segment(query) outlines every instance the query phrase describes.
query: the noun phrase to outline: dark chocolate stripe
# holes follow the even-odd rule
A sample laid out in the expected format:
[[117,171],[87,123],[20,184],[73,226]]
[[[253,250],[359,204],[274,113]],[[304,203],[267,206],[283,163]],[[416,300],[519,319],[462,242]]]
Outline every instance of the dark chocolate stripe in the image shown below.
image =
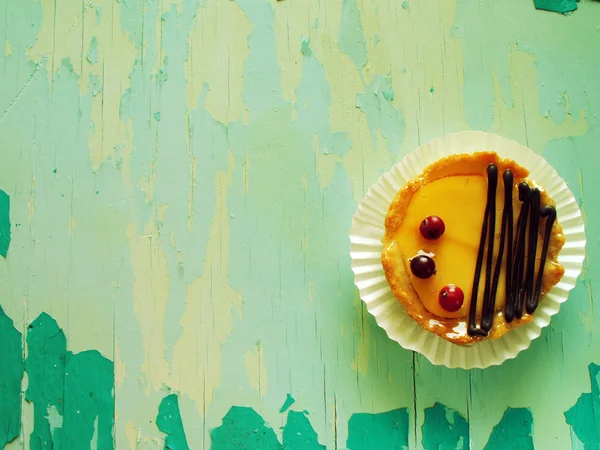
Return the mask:
[[551,236],[552,228],[556,220],[556,209],[552,206],[545,206],[540,211],[540,215],[546,218],[545,231],[540,264],[538,272],[534,295],[532,296],[531,301],[527,302],[526,308],[528,313],[531,314],[535,311],[539,303],[541,292],[542,283],[547,256]]
[[485,282],[483,304],[485,309],[487,304],[487,309],[491,309],[493,315],[493,304],[490,305],[492,277],[495,234],[496,214],[496,194],[498,178],[498,170],[496,166],[492,164],[488,168],[488,178],[489,182],[488,189],[488,202],[490,202],[488,214],[489,221],[487,254],[486,271],[486,278]]
[[[487,198],[477,258],[470,304],[467,331],[469,335],[486,337],[492,328],[499,282],[506,247],[506,274],[505,285],[506,297],[505,320],[509,323],[516,318],[520,319],[523,315],[525,307],[528,314],[533,314],[539,303],[544,272],[550,241],[552,228],[556,219],[556,209],[551,206],[546,206],[540,210],[541,197],[539,189],[533,189],[525,182],[521,182],[518,187],[521,208],[516,227],[516,235],[513,242],[514,226],[513,198],[514,178],[512,173],[509,169],[503,173],[504,191],[504,206],[501,223],[500,246],[495,266],[493,268],[496,212],[496,194],[498,179],[498,168],[491,163],[488,167],[488,183]],[[486,277],[484,289],[481,325],[477,324],[477,306],[479,286],[484,260],[486,255]],[[536,257],[539,234],[539,215],[546,218],[546,224],[540,266],[536,276]]]
[[487,199],[476,265],[469,314],[468,327],[467,331],[470,336],[487,336],[488,332],[476,326],[476,313],[479,284],[482,269],[486,238],[488,234],[488,227],[492,229],[489,237],[488,254],[486,269],[486,279],[484,299],[484,306],[486,302],[489,294],[489,287],[491,276],[493,253],[493,246],[495,223],[495,206],[498,170],[494,164],[490,164],[487,169],[488,175],[488,186]]
[[534,285],[537,245],[539,233],[540,192],[537,188],[531,191],[530,215],[529,234],[528,244],[527,269],[525,277],[526,303],[531,305],[534,293]]
[[[495,308],[497,292],[504,255],[504,251],[506,244],[506,236],[509,226],[509,211],[510,213],[510,221],[513,221],[512,211],[513,207],[512,202],[513,176],[511,170],[506,170],[503,175],[504,191],[504,205],[502,217],[500,244],[492,283],[488,302],[484,304],[481,325],[482,329],[489,332],[492,326]],[[510,273],[509,267],[511,254],[510,250],[512,247],[512,222],[510,229],[511,235],[508,242],[509,252],[507,260],[507,266],[506,273]],[[491,232],[490,236],[495,236]],[[507,281],[507,286],[510,284]],[[508,287],[506,292],[509,292]]]
[[522,285],[523,279],[523,273],[525,265],[525,245],[527,233],[527,228],[530,205],[531,189],[527,183],[523,182],[519,184],[519,198],[522,202],[520,214],[518,221],[518,226],[516,244],[514,258],[511,286],[512,294],[514,298],[514,316],[519,319],[522,317],[524,306],[524,290]]
[[[505,211],[507,214],[507,230],[508,234],[506,266],[505,277],[505,293],[506,297],[505,310],[505,320],[509,323],[514,319],[514,303],[515,297],[512,288],[513,258],[514,221],[513,202],[512,204],[513,196],[514,179],[511,171],[507,170],[504,174],[505,192]],[[510,190],[508,189],[507,184],[510,181]],[[510,176],[510,180],[508,178]]]

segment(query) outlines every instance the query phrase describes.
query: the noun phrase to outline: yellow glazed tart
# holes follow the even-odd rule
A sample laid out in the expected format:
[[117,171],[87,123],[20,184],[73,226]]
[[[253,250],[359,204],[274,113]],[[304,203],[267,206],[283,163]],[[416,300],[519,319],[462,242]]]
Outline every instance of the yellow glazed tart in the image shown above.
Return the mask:
[[499,338],[511,329],[531,321],[532,315],[545,294],[561,280],[565,270],[558,262],[558,255],[565,242],[552,199],[528,177],[529,172],[512,160],[502,159],[494,152],[476,152],[445,157],[426,168],[422,174],[407,183],[396,195],[386,216],[383,242],[382,263],[387,280],[395,296],[410,316],[424,328],[455,344],[468,345],[482,340]]

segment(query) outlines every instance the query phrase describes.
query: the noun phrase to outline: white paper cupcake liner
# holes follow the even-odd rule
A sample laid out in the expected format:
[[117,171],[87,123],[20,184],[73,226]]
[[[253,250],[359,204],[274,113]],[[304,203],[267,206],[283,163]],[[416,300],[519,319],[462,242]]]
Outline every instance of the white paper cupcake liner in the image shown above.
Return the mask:
[[[406,349],[419,352],[434,364],[463,369],[482,368],[500,364],[506,360],[516,357],[519,352],[529,347],[533,339],[540,336],[542,328],[549,325],[552,316],[559,312],[561,303],[566,301],[581,272],[585,255],[586,238],[581,212],[575,198],[565,182],[545,160],[528,148],[515,142],[496,135],[474,131],[465,131],[433,140],[407,156],[379,178],[361,202],[353,218],[350,232],[352,267],[361,298],[366,304],[369,312],[392,339]],[[444,157],[454,154],[469,153],[483,150],[494,151],[504,158],[510,158],[530,171],[530,178],[540,185],[556,203],[557,215],[567,241],[559,255],[559,261],[565,268],[564,277],[543,299],[535,312],[532,321],[510,331],[499,339],[483,341],[468,347],[453,344],[424,329],[406,313],[405,309],[396,299],[387,282],[381,262],[383,247],[381,240],[384,235],[384,221],[391,202],[401,187],[422,173],[427,166]]]

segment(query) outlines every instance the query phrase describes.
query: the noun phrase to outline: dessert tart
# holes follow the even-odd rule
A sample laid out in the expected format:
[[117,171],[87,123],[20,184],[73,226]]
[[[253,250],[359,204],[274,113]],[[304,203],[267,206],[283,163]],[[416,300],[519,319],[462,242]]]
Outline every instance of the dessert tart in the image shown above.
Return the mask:
[[[349,229],[351,265],[356,286],[366,308],[389,338],[408,350],[418,352],[434,364],[463,369],[482,368],[500,364],[527,349],[560,310],[582,271],[586,253],[585,228],[579,204],[564,180],[542,157],[523,145],[497,135],[479,131],[463,131],[434,139],[410,153],[380,176],[360,202]],[[409,228],[407,218],[417,204],[419,195],[432,202],[435,187],[448,183],[433,202],[446,210],[418,210]],[[535,216],[538,221],[534,252],[529,253],[531,203],[536,202],[539,191],[539,215]],[[504,222],[505,178],[512,176],[512,222],[507,208]],[[488,207],[489,172],[496,185],[495,208]],[[492,290],[500,247],[503,248],[494,297],[484,295]],[[419,265],[430,278],[418,278],[412,273],[411,264]],[[492,235],[493,249],[489,265],[485,246]],[[535,255],[532,279],[529,275],[528,254]],[[481,269],[475,291],[475,270],[479,258]],[[463,279],[442,280],[450,274],[462,274]],[[435,312],[436,302],[440,307],[440,292],[446,309]],[[544,268],[539,272],[546,240],[547,246]],[[416,248],[401,251],[402,240]],[[429,291],[421,290],[428,280],[434,282]],[[515,267],[520,278],[513,283]],[[436,266],[430,267],[425,257],[429,257]],[[490,266],[489,290],[485,285]],[[539,297],[535,296],[540,273]],[[474,317],[469,328],[471,306]],[[464,187],[455,181],[462,176]],[[481,257],[479,251],[482,240],[484,244]],[[401,227],[406,227],[406,234],[400,233]],[[504,228],[504,246],[500,245]],[[507,290],[507,273],[511,274]],[[493,222],[493,233],[487,234]],[[470,301],[476,291],[476,302]],[[487,217],[487,230],[482,228]],[[518,308],[523,308],[518,318]]]
[[503,158],[493,151],[478,151],[471,153],[445,156],[430,165],[418,176],[407,182],[396,194],[387,211],[382,242],[381,262],[390,288],[409,316],[423,328],[454,344],[471,345],[481,341],[498,339],[511,330],[528,323],[547,293],[561,280],[565,271],[557,258],[566,241],[554,204],[546,191],[529,178],[529,171],[511,159]]

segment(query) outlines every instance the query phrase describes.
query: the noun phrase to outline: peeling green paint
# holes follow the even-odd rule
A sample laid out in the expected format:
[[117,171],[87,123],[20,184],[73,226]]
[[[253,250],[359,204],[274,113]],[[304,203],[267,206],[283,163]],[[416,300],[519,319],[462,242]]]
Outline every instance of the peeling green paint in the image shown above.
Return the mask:
[[[92,199],[95,206],[109,205],[121,219],[105,228],[120,231],[117,239],[110,238],[126,249],[109,253],[107,258],[81,250],[82,236],[90,237],[89,229],[82,228],[81,218],[70,241],[89,260],[98,260],[96,268],[120,260],[119,275],[103,277],[98,269],[91,283],[117,282],[117,335],[126,372],[118,412],[123,425],[131,420],[136,428],[140,424],[135,421],[150,418],[155,409],[143,407],[157,404],[159,393],[145,394],[150,375],[141,370],[144,345],[132,306],[130,252],[122,233],[127,223],[134,227],[137,234],[155,215],[158,208],[167,205],[165,220],[158,223],[168,256],[171,283],[167,316],[165,316],[165,344],[168,355],[181,335],[180,323],[186,283],[202,272],[203,244],[214,219],[214,197],[225,194],[231,207],[232,244],[229,276],[238,291],[244,293],[243,314],[234,317],[235,325],[221,357],[235,369],[221,376],[224,390],[234,386],[243,401],[257,394],[245,386],[245,373],[233,357],[258,340],[268,342],[286,342],[290,348],[301,348],[301,352],[288,352],[282,346],[267,347],[264,354],[269,375],[269,393],[262,399],[276,414],[282,384],[286,390],[293,382],[294,392],[314,392],[314,377],[305,375],[309,368],[320,372],[322,364],[324,389],[330,399],[335,386],[340,396],[338,413],[390,407],[386,398],[388,381],[404,396],[400,404],[411,404],[410,390],[402,379],[413,367],[406,363],[406,353],[367,327],[375,325],[363,312],[354,313],[347,307],[353,289],[347,269],[347,230],[353,207],[348,177],[360,178],[359,172],[348,174],[335,155],[344,156],[351,143],[344,131],[361,125],[349,121],[331,129],[329,116],[322,113],[331,107],[331,99],[320,101],[321,92],[330,93],[324,66],[334,89],[355,89],[338,83],[340,74],[333,67],[339,60],[339,52],[326,42],[332,22],[331,11],[338,15],[343,2],[327,2],[327,17],[323,9],[308,8],[308,14],[290,15],[287,30],[292,59],[303,58],[302,88],[297,90],[297,104],[290,104],[281,95],[281,86],[277,85],[283,54],[277,52],[285,38],[276,27],[281,27],[281,18],[265,0],[239,1],[253,27],[250,56],[244,74],[236,73],[233,59],[227,63],[232,75],[247,80],[243,96],[249,106],[247,118],[220,124],[204,109],[204,97],[211,87],[207,83],[203,89],[196,110],[189,97],[182,108],[184,85],[181,54],[187,58],[186,45],[197,45],[188,37],[186,26],[193,20],[195,2],[179,1],[177,14],[170,11],[161,19],[158,15],[163,6],[159,1],[120,0],[104,20],[115,20],[110,28],[118,39],[119,24],[133,41],[135,49],[126,49],[117,56],[127,62],[128,54],[137,50],[131,73],[130,91],[123,95],[123,126],[127,127],[127,141],[122,153],[117,149],[114,166],[121,168],[122,154],[132,153],[122,174],[106,179],[112,171],[110,159],[93,175],[84,163],[70,167],[65,163],[82,154],[87,163],[87,130],[101,130],[102,123],[88,124],[89,94],[78,95],[86,79],[78,77],[67,59],[58,71],[67,75],[49,74],[57,90],[49,94],[40,80],[48,78],[43,61],[29,61],[27,53],[32,49],[43,18],[52,12],[45,7],[42,15],[42,2],[25,0],[7,3],[7,17],[15,21],[5,32],[12,48],[12,57],[0,58],[3,73],[8,81],[0,87],[0,113],[27,86],[23,94],[2,123],[3,138],[9,134],[7,149],[16,148],[25,157],[28,148],[34,148],[32,141],[45,147],[34,158],[13,157],[13,161],[35,161],[37,195],[33,222],[40,242],[49,241],[49,235],[67,228],[47,219],[44,205],[55,206],[43,192],[52,192],[44,178],[54,167],[43,162],[44,154],[57,155],[61,165],[56,179],[70,179],[81,202],[86,192],[102,194]],[[419,78],[435,69],[445,70],[434,94],[422,96],[418,115],[415,100],[400,79],[393,79],[398,91],[383,90],[381,100],[406,105],[407,132],[415,140],[415,118],[425,136],[462,127],[465,109],[469,126],[486,127],[495,107],[512,104],[511,95],[518,99],[522,85],[511,93],[508,76],[508,56],[514,51],[530,52],[538,77],[539,101],[524,114],[523,121],[537,118],[536,109],[558,123],[585,107],[591,131],[585,136],[552,141],[543,152],[583,200],[583,189],[592,193],[596,182],[585,168],[598,166],[597,15],[587,14],[596,5],[589,2],[580,4],[588,16],[596,22],[580,20],[582,13],[570,17],[535,12],[531,2],[457,1],[457,25],[465,30],[462,54],[447,40],[443,52],[450,60],[456,59],[460,65],[442,68],[436,55],[439,52],[430,46],[446,31],[435,28],[435,35],[428,31],[425,12],[412,2],[409,14],[396,4],[397,17],[383,17],[384,4],[357,2],[365,9],[363,18],[355,1],[346,2],[354,12],[343,17],[340,29],[352,36],[352,53],[360,63],[367,60],[365,30],[361,37],[352,23],[362,24],[372,42],[379,42],[373,54],[373,68],[389,62],[408,67],[406,78],[421,86]],[[590,311],[592,280],[584,279],[553,325],[529,351],[540,360],[537,366],[556,392],[556,380],[574,380],[569,369],[575,357],[588,364],[590,351],[573,351],[573,342],[580,346],[584,332],[573,331],[580,327],[579,320],[589,320],[593,324],[593,311]],[[482,418],[477,392],[491,396],[487,404],[504,409],[511,399],[498,397],[524,394],[518,388],[493,390],[494,383],[512,379],[510,373],[523,373],[522,366],[531,366],[529,357],[486,371],[485,375],[472,375],[473,395],[478,423],[471,427],[484,430],[485,437],[473,446],[481,448],[493,425]],[[215,192],[213,173],[227,167],[227,152],[235,153],[234,181],[228,194]],[[333,162],[333,176],[320,185],[315,181],[321,175],[316,169],[311,137],[318,137],[320,156],[333,153],[334,157],[322,158]],[[430,115],[427,101],[443,108],[448,106],[448,91],[465,93],[449,123],[446,107],[445,123]],[[589,252],[592,262],[599,255],[598,216],[592,200],[589,200]],[[350,366],[358,350],[357,342],[364,335],[372,351],[364,372],[357,373]],[[552,423],[542,409],[554,414],[551,397],[530,403],[530,395],[519,401],[535,406],[536,425]],[[18,163],[20,182],[7,181],[13,193],[27,197],[31,166]],[[422,393],[430,394],[435,383],[446,387],[449,380],[463,378],[448,370],[435,372],[439,377],[422,380]],[[171,174],[188,173],[191,164],[181,154],[186,151],[197,162],[195,180],[185,180],[193,187],[184,187],[183,181],[172,184]],[[331,443],[331,402],[312,411],[329,419],[320,437]],[[60,433],[64,422],[55,405],[47,409],[51,433]],[[201,17],[194,26],[202,26],[226,12],[235,28],[237,13],[223,5],[210,17]],[[60,253],[57,261],[73,264],[68,277],[82,278],[76,268],[84,259]],[[64,141],[43,130],[80,129],[83,140],[69,130],[65,139],[77,144],[63,147]],[[413,19],[421,21],[415,42],[400,50]],[[97,76],[89,74],[91,95],[98,96],[103,91]],[[150,194],[137,187],[155,177],[154,167],[159,167],[156,185]],[[311,34],[314,43],[324,41],[325,45],[311,47],[308,39],[302,41],[299,51],[295,44],[301,33]],[[544,367],[566,357],[565,368],[554,375]],[[536,438],[547,442],[563,433],[549,428]],[[11,278],[28,267],[9,258]],[[377,170],[368,162],[370,148],[361,149],[365,172]],[[502,134],[514,134],[516,126],[503,116]],[[454,71],[465,74],[466,89],[452,81]],[[61,46],[60,29],[57,41],[57,59],[69,53],[71,49]],[[12,205],[25,225],[25,201]],[[190,209],[195,214],[190,232],[177,222],[185,222]],[[552,33],[553,19],[564,21],[564,33]],[[222,407],[223,396],[213,400],[219,407],[207,412],[207,421],[214,421],[214,411]],[[181,124],[190,119],[190,136],[181,139]],[[165,108],[168,125],[159,129],[156,122],[161,120],[159,109]],[[544,136],[535,123],[527,130],[530,137]],[[456,2],[443,2],[441,13],[452,13]],[[45,251],[54,255],[59,245],[67,248],[64,238]],[[422,69],[411,62],[411,53],[417,50]],[[282,126],[275,139],[266,138],[272,127]],[[43,258],[22,260],[42,268]],[[419,395],[428,406],[438,397]],[[68,272],[53,270],[49,276],[59,278]],[[86,40],[94,23],[86,19]],[[306,28],[320,22],[319,34]],[[85,61],[87,40],[79,43]],[[381,127],[370,128],[371,134],[384,134]],[[517,85],[528,81],[519,76],[512,79]],[[590,349],[597,346],[597,339],[589,337]],[[315,333],[301,332],[314,323]],[[598,272],[593,263],[590,272],[596,280]],[[190,197],[195,199],[188,209],[183,207]],[[573,51],[571,40],[577,39],[578,49]],[[82,203],[75,202],[75,211],[82,211]],[[493,96],[497,82],[502,94]],[[278,5],[287,14],[285,8],[294,2]],[[289,367],[289,374],[274,368]],[[395,24],[396,30],[390,30],[386,22]],[[425,95],[430,84],[421,84]],[[315,393],[306,404],[315,404]],[[17,283],[8,279],[11,291]],[[202,38],[211,39],[209,29]],[[284,86],[289,94],[295,86]],[[194,143],[184,149],[186,139]],[[57,185],[65,193],[66,183]],[[283,287],[278,294],[273,286]]]
[[[14,53],[12,56],[21,57],[20,66],[14,66],[23,69],[28,66],[29,60],[26,54],[26,49],[30,48],[34,45],[41,27],[43,15],[42,4],[34,0],[24,0],[17,2],[4,2],[4,9],[3,16],[7,21],[10,17],[10,25],[3,29],[6,31],[5,39],[11,44]],[[6,102],[10,102],[13,99],[8,95],[2,95],[0,103],[0,111],[5,112],[7,107]],[[17,92],[27,81],[27,77],[25,75],[16,82]],[[3,73],[3,81],[7,81],[7,77],[13,78],[14,74],[10,73]],[[4,89],[0,89],[0,93],[6,94],[10,93],[8,85]],[[3,55],[4,45],[0,45],[1,50],[0,55]]]
[[591,384],[591,392],[582,394],[579,398],[574,406],[564,413],[567,422],[572,428],[577,437],[583,444],[585,450],[591,450],[600,448],[600,366],[593,363],[589,365],[589,372]]
[[375,414],[360,413],[351,415],[348,425],[348,435],[347,444],[348,450],[399,450],[408,448],[408,409],[402,408],[383,413]]
[[98,62],[98,46],[97,39],[94,35],[91,40],[89,45],[89,49],[87,53],[87,60],[90,64],[94,64]]
[[533,432],[533,418],[529,409],[525,408],[508,408],[505,412],[499,424],[494,427],[487,444],[483,450],[503,450],[508,448],[512,448],[526,450],[533,450],[534,446],[532,434]]
[[[330,127],[330,108],[332,102],[330,88],[323,65],[319,62],[311,50],[309,42],[302,40],[302,46],[303,60],[302,77],[296,89],[297,98],[296,109],[298,114],[293,127],[298,128],[309,136],[316,134],[318,138],[319,150],[325,154],[335,154],[342,157],[347,153],[351,144],[346,132],[338,132],[332,133]],[[307,148],[311,145],[311,141],[304,141]]]
[[14,326],[13,322],[0,306],[0,449],[4,448],[7,444],[19,436],[21,428],[21,384],[24,369],[23,358],[22,335]]
[[[233,406],[222,420],[222,425],[211,431],[212,450],[232,450],[236,449],[253,450],[325,450],[325,446],[319,443],[317,434],[311,424],[307,412],[288,411],[286,423],[283,429],[283,444],[280,443],[274,431],[256,411],[249,407]],[[177,450],[179,447],[167,447]]]
[[54,319],[43,312],[38,318],[29,325],[27,335],[28,353],[25,364],[29,382],[26,394],[26,400],[34,404],[34,427],[30,437],[30,446],[32,450],[59,448],[66,450],[81,450],[90,449],[92,439],[97,436],[97,450],[114,450],[113,438],[114,410],[113,377],[113,363],[95,351],[87,351],[75,354],[67,350],[65,335]]
[[[275,433],[269,424],[251,407],[233,406],[222,420],[222,425],[211,431],[213,450],[257,449],[324,450],[325,446],[319,443],[318,436],[308,418],[309,412],[289,411],[283,431],[283,444],[280,444]],[[348,450],[392,450],[408,448],[409,420],[407,407],[378,414],[357,413],[352,415],[348,423],[348,435],[347,446]],[[467,420],[458,412],[439,403],[435,403],[433,407],[425,409],[425,419],[422,429],[422,448],[426,450],[465,450],[470,448],[469,425]],[[486,450],[499,450],[508,448],[533,449],[533,417],[527,408],[508,408],[500,421],[494,428],[485,447]],[[187,449],[175,395],[164,398],[159,415],[175,421],[169,423],[169,431],[159,423],[159,428],[169,435],[174,431],[184,438],[179,442],[186,447],[166,446],[165,450]],[[585,445],[585,450],[590,450],[596,448],[593,426],[594,417],[591,404],[585,403],[581,412],[587,424],[577,430],[577,435]],[[164,405],[169,398],[169,406]],[[595,367],[600,371],[600,366]]]
[[312,55],[312,51],[310,47],[310,42],[308,38],[304,37],[303,37],[301,41],[301,53],[305,56],[310,56]]
[[[494,118],[494,102],[503,101],[508,109],[512,109],[514,103],[510,86],[509,69],[509,57],[511,50],[507,42],[501,39],[486,39],[491,29],[496,29],[497,24],[493,23],[498,6],[496,2],[486,2],[482,4],[476,0],[458,1],[454,26],[450,31],[451,36],[462,41],[464,73],[464,86],[463,90],[464,114],[467,122],[471,129],[480,130],[488,130],[492,125]],[[506,5],[506,14],[512,18],[517,13],[511,5]],[[501,98],[496,98],[494,91],[494,82],[498,83],[501,89]],[[513,30],[503,30],[512,36],[510,42],[515,41],[517,33]],[[503,27],[513,20],[501,21]]]
[[235,0],[247,17],[253,23],[254,27],[248,37],[248,47],[250,51],[244,65],[244,85],[243,98],[252,119],[257,119],[283,101],[282,92],[281,76],[277,54],[274,25],[274,10],[269,2],[262,0]]
[[96,5],[94,5],[96,17],[96,26],[100,25],[102,14],[102,9],[100,6]]
[[[241,317],[222,348],[225,354],[253,348],[258,340],[288,342],[289,349],[299,346],[305,350],[302,354],[264,350],[265,365],[272,368],[276,364],[289,367],[290,381],[296,390],[314,390],[313,380],[303,375],[307,366],[320,363],[308,356],[320,353],[325,360],[333,361],[342,354],[349,359],[353,357],[353,339],[339,341],[339,324],[318,328],[318,333],[306,333],[294,330],[295,324],[308,319],[322,321],[326,317],[351,325],[354,313],[347,303],[354,295],[347,234],[353,210],[351,185],[340,157],[347,152],[351,144],[345,132],[332,131],[329,113],[331,102],[330,88],[323,65],[316,57],[316,52],[301,57],[302,70],[293,105],[282,97],[278,84],[270,84],[256,75],[266,71],[279,80],[280,69],[278,61],[268,52],[275,47],[272,19],[265,0],[238,3],[254,25],[248,42],[250,51],[244,66],[244,85],[246,106],[249,112],[249,122],[233,121],[228,126],[228,143],[235,159],[227,201],[229,216],[229,269],[227,275],[232,289],[243,293]],[[223,384],[240,386],[239,396],[256,396],[239,375],[246,369],[233,363],[223,375]],[[328,367],[325,383],[330,387],[344,379],[355,379],[355,374],[348,370]],[[316,162],[316,155],[333,161],[330,178],[321,184]],[[266,314],[256,306],[273,304],[272,314]],[[306,307],[302,298],[316,306],[317,313]],[[268,9],[261,21],[255,21],[261,9]],[[301,44],[298,39],[295,52],[300,56]],[[278,292],[270,291],[273,286],[285,287]],[[308,287],[310,279],[314,284],[312,291]]]
[[436,402],[433,407],[424,410],[425,418],[422,428],[422,445],[425,450],[466,450],[470,448],[469,429],[467,421],[460,413],[441,404]]
[[377,148],[376,143],[377,133],[381,132],[382,136],[386,139],[386,148],[396,155],[400,152],[404,137],[405,123],[402,111],[396,108],[393,103],[394,95],[390,78],[382,75],[376,75],[371,82],[365,89],[365,93],[357,94],[356,101],[356,105],[366,115],[373,142],[373,149]]
[[99,77],[93,74],[90,74],[89,79],[90,89],[94,97],[98,95],[99,93],[103,91],[103,87],[102,85]]
[[565,13],[573,11],[577,9],[577,0],[534,0],[535,7],[538,9],[550,11],[560,13]]
[[284,402],[279,411],[280,413],[284,413],[286,411],[295,403],[295,399],[288,393]]
[[[475,1],[469,0],[470,4],[463,2],[457,5],[457,10],[455,27],[451,30],[452,36],[462,40],[464,56],[464,80],[463,97],[465,106],[464,112],[467,122],[471,129],[482,130],[488,130],[493,122],[493,111],[494,101],[493,80],[491,64],[498,65],[498,60],[484,59],[479,58],[483,51],[480,40],[466,38],[472,33],[482,34],[486,31],[485,18],[474,19]],[[508,64],[508,57],[505,62]]]
[[61,58],[61,69],[66,69],[66,72],[70,74],[74,74],[74,69],[73,64],[70,57],[63,57],[65,58]]
[[283,450],[283,447],[278,440],[274,431],[254,409],[247,407],[233,406],[228,412],[222,420],[222,425],[211,431],[212,445],[212,450]]
[[360,69],[366,65],[368,57],[366,39],[364,35],[361,14],[357,4],[355,0],[343,0],[342,7],[338,43],[340,50],[351,58],[357,68]]
[[189,450],[182,419],[180,413],[178,397],[176,394],[170,394],[161,401],[156,419],[156,423],[159,430],[166,434],[164,450]]
[[[153,172],[161,188],[154,191],[155,204],[168,206],[162,221],[155,221],[159,230],[163,250],[168,261],[169,285],[169,296],[164,319],[165,340],[167,360],[171,363],[173,349],[184,331],[180,324],[185,310],[188,285],[203,274],[207,243],[217,201],[216,177],[218,171],[227,169],[228,145],[227,127],[214,119],[204,106],[210,86],[204,82],[194,109],[186,112],[185,65],[188,53],[187,41],[199,3],[193,0],[185,0],[180,15],[175,5],[162,15],[162,29],[163,43],[161,49],[168,59],[168,77],[160,88],[160,95],[171,100],[159,103],[160,109],[156,111],[156,106],[144,99],[137,98],[140,87],[133,83],[132,118],[140,143],[154,147],[154,129],[158,139],[158,147],[171,150],[156,153],[156,165]],[[135,162],[135,172],[150,176],[144,160]],[[144,118],[144,107],[156,112],[150,126]],[[190,182],[190,177],[181,173],[183,167],[188,168],[193,167],[194,178]],[[145,71],[139,75],[144,79],[152,79],[153,74]],[[151,89],[151,95],[159,95]],[[149,154],[144,158],[153,159]]]
[[283,448],[286,450],[324,450],[327,448],[323,445],[319,444],[317,434],[313,428],[308,418],[303,412],[289,411],[286,424],[283,433]]
[[0,191],[0,254],[6,259],[11,239],[10,208],[10,198],[8,194],[1,190]]

